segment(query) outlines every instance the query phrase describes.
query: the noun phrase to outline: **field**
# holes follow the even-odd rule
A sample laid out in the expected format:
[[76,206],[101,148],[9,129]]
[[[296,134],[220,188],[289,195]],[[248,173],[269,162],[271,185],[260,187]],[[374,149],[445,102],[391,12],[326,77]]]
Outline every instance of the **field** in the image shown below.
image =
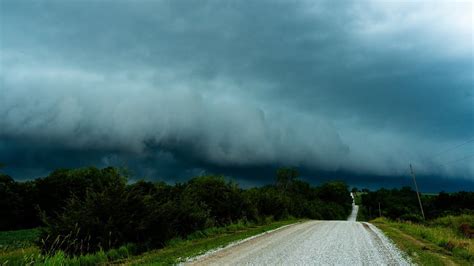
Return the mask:
[[39,232],[38,229],[23,229],[25,230],[7,231],[0,231],[0,264],[16,265],[20,265],[33,260],[40,257],[39,250],[36,246],[35,243],[37,240]]
[[144,264],[171,265],[180,262],[187,258],[201,254],[209,250],[224,246],[229,243],[236,241],[293,223],[300,221],[292,219],[288,220],[275,222],[269,222],[264,225],[260,225],[240,222],[223,227],[216,227],[196,232],[185,239],[172,239],[165,248],[151,251],[138,255],[133,244],[125,245],[117,249],[112,249],[106,252],[102,251],[92,254],[68,258],[61,251],[51,256],[43,256],[35,244],[38,236],[38,230],[36,229],[0,232],[0,243],[1,247],[0,256],[0,265],[23,265],[27,264],[44,265],[94,265],[108,263],[131,265]]
[[377,226],[395,242],[399,248],[407,253],[415,263],[422,265],[451,265],[455,264],[464,265],[474,265],[474,239],[466,237],[460,229],[462,224],[467,224],[474,228],[474,215],[461,215],[459,216],[448,216],[432,220],[422,224],[392,221],[384,218],[378,218],[370,222]]
[[0,251],[7,251],[10,249],[26,248],[32,246],[37,238],[39,233],[38,229],[22,229],[24,230],[6,231],[0,231]]

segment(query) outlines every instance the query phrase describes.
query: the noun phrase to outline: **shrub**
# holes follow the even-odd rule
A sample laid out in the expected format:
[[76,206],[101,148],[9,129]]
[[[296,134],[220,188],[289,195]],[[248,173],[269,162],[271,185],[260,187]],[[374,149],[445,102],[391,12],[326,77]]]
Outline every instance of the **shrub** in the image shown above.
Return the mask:
[[400,220],[405,221],[418,222],[418,223],[423,221],[423,217],[417,214],[407,213],[408,214],[404,214],[399,217]]
[[126,208],[128,199],[125,193],[125,179],[115,171],[115,180],[111,179],[111,171],[107,169],[108,184],[102,187],[102,191],[98,192],[91,190],[87,191],[84,200],[74,196],[68,201],[63,212],[57,215],[49,216],[44,215],[44,222],[47,226],[41,229],[41,238],[40,245],[43,252],[47,254],[55,254],[57,250],[61,250],[70,255],[84,254],[97,251],[103,249],[107,250],[114,247],[117,247],[127,241],[129,236],[133,234],[136,223],[135,219],[131,219],[134,215],[134,210]]

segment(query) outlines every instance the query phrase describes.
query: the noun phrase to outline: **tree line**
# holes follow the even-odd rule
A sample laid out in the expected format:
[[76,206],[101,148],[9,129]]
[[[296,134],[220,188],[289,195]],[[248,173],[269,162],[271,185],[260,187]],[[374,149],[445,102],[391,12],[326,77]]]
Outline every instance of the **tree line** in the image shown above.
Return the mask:
[[[393,219],[406,220],[417,222],[422,221],[422,218],[417,196],[415,191],[409,187],[404,187],[399,189],[381,189],[374,191],[365,190],[361,195],[361,203],[360,210],[368,220],[378,217],[381,213],[382,216]],[[422,194],[421,199],[426,219],[432,219],[443,216],[450,215],[457,215],[474,211],[474,192],[460,191],[462,192],[451,193],[441,192],[436,195]],[[379,212],[380,205],[380,213]]]
[[17,182],[8,175],[0,174],[0,230],[10,230],[37,227],[41,227],[41,236],[38,244],[45,253],[60,250],[70,255],[75,255],[116,248],[128,243],[133,243],[143,250],[162,247],[171,239],[178,237],[185,237],[194,232],[212,227],[224,226],[241,221],[261,223],[271,220],[279,220],[291,217],[317,219],[346,219],[350,212],[352,203],[347,184],[340,182],[329,182],[316,187],[299,179],[297,170],[292,168],[278,169],[275,183],[261,187],[242,189],[235,182],[227,180],[222,176],[200,176],[183,183],[169,184],[162,182],[141,181],[129,183],[126,175],[119,169],[110,167],[102,169],[91,167],[76,169],[63,169],[55,170],[46,177],[24,182]]

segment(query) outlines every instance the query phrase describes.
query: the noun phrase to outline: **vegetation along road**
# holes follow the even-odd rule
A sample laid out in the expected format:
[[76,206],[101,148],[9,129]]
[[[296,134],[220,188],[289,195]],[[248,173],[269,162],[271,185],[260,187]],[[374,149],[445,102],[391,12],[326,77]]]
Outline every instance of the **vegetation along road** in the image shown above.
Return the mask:
[[383,234],[379,229],[369,223],[355,222],[358,206],[353,204],[353,212],[347,221],[309,221],[282,228],[256,238],[252,238],[239,244],[200,256],[187,262],[191,265],[207,265],[211,264],[220,265],[236,264],[259,265],[379,265],[410,265],[409,261],[404,258],[401,253]]

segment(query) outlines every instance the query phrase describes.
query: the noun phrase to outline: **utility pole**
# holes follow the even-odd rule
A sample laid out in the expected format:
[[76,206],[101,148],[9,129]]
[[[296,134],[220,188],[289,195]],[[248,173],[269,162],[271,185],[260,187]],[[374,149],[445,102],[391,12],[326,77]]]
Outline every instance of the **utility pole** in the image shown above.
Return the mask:
[[379,215],[379,217],[382,217],[381,209],[381,205],[379,201],[378,203]]
[[418,200],[420,208],[422,215],[424,221],[425,219],[425,217],[422,204],[421,200],[420,195],[416,181],[416,179],[413,169],[412,165],[410,163],[410,168],[411,172],[414,182],[416,190]]

